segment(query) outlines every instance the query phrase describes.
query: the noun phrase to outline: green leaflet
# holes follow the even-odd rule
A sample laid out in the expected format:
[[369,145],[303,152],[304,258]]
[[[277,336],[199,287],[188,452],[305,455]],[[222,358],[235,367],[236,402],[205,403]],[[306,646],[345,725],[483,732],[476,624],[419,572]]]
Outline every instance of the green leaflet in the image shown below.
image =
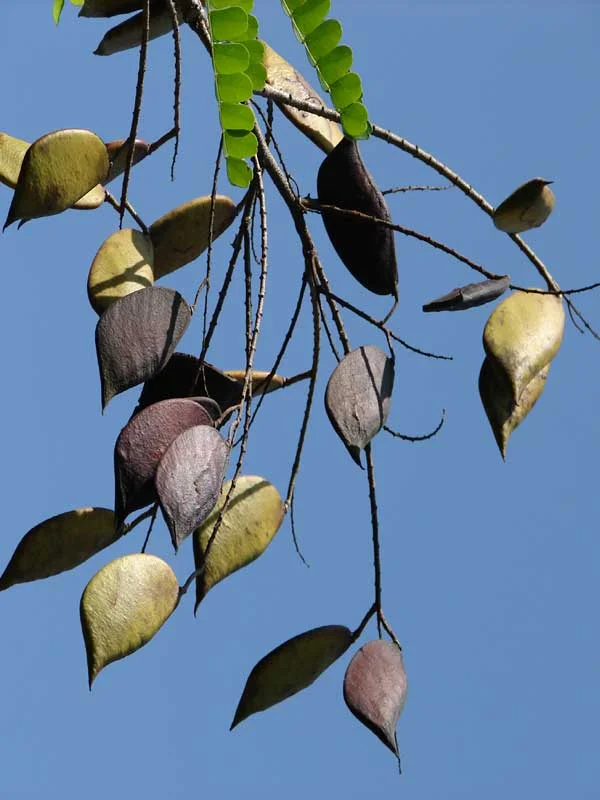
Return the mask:
[[304,44],[309,59],[317,72],[321,85],[330,95],[336,110],[340,113],[342,126],[345,134],[354,139],[366,139],[371,132],[367,109],[362,101],[362,84],[359,75],[351,71],[352,63],[352,51],[347,45],[340,45],[342,34],[342,26],[336,19],[326,18],[330,10],[331,0],[281,0],[282,7],[290,18],[297,38]]
[[[63,10],[65,0],[53,0],[53,8],[52,13],[55,24],[58,24]],[[83,5],[84,0],[69,0],[74,5],[79,6]]]
[[258,21],[252,14],[254,0],[208,0],[209,21],[213,46],[213,68],[215,76],[215,90],[219,106],[219,117],[223,135],[223,142],[228,178],[233,185],[246,188],[252,179],[252,170],[246,160],[257,154],[257,139],[252,131],[255,121],[254,115],[247,103],[253,92],[263,88],[266,78],[266,71],[263,63],[264,47],[257,39]]

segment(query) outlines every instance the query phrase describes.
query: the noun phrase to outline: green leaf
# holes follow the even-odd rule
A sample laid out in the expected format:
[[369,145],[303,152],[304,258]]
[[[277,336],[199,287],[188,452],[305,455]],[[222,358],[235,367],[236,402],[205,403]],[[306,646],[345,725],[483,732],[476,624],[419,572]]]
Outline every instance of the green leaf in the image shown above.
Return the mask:
[[358,102],[350,105],[341,111],[341,119],[342,125],[346,134],[354,138],[367,138],[370,131],[370,126],[368,120],[368,113],[366,108],[363,103]]
[[264,64],[251,62],[251,63],[245,73],[251,81],[254,91],[260,91],[265,85],[267,77],[267,71]]
[[321,79],[329,85],[334,83],[346,74],[350,70],[353,61],[353,57],[351,48],[345,45],[339,45],[329,53],[318,60],[317,65]]
[[219,103],[219,109],[221,124],[224,131],[231,130],[238,130],[249,131],[253,129],[255,121],[254,115],[251,109],[246,105],[231,103]]
[[241,188],[247,188],[252,180],[253,171],[245,161],[238,158],[227,157],[226,162],[227,174],[229,179],[232,184]]
[[213,38],[218,41],[230,41],[242,37],[246,38],[246,34],[248,27],[248,14],[242,9],[235,6],[230,6],[221,10],[215,10],[210,13],[210,21]]
[[245,71],[248,67],[250,62],[250,57],[247,49],[243,44],[237,43],[216,43],[213,48],[213,56],[216,74],[221,75],[231,74]]
[[338,46],[342,36],[342,28],[340,23],[336,20],[331,19],[325,21],[314,30],[311,34],[306,37],[305,44],[310,55],[315,62],[330,53],[334,48]]
[[265,49],[265,45],[262,41],[255,39],[250,39],[244,43],[244,45],[248,51],[250,57],[250,61],[260,63],[262,64],[264,57]]
[[236,73],[227,75],[218,75],[216,79],[217,87],[217,95],[220,101],[224,103],[240,103],[248,100],[252,96],[253,90],[252,82],[249,76],[245,73]]
[[243,159],[255,156],[257,152],[257,139],[253,132],[235,131],[224,131],[224,144],[227,155],[233,157]]
[[357,73],[349,71],[346,75],[336,81],[330,88],[331,97],[337,109],[343,110],[362,98],[362,87],[361,80]]
[[64,0],[54,0],[52,13],[55,24],[58,24],[63,10],[64,4]]
[[[330,0],[293,0],[281,0],[283,8],[291,18],[295,34],[304,44],[309,59],[315,68],[322,87],[331,94],[333,103],[340,114],[344,132],[350,139],[367,138],[371,132],[367,110],[361,102],[362,96],[362,85],[358,75],[349,71],[352,65],[352,52],[350,48],[339,44],[342,34],[341,24],[336,19],[324,19],[330,8]],[[269,71],[267,66],[267,75],[269,81]]]
[[305,37],[314,31],[323,21],[329,13],[331,4],[330,0],[307,0],[303,4],[296,9],[292,14],[292,18],[299,32]]
[[226,8],[234,5],[242,9],[248,13],[252,11],[254,0],[209,0],[209,5],[211,10],[217,10]]

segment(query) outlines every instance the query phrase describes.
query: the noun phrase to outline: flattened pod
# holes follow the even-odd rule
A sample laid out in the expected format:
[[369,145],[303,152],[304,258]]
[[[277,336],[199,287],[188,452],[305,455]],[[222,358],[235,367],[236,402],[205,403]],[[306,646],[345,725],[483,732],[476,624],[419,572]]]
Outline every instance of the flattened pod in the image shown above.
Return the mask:
[[515,402],[503,376],[498,375],[489,359],[485,358],[479,375],[479,392],[484,409],[503,459],[505,459],[508,442],[512,433],[521,423],[533,408],[543,392],[551,364],[548,364],[537,373],[521,393],[519,401]]
[[458,287],[446,294],[426,304],[421,308],[425,312],[454,311],[465,310],[491,302],[503,294],[510,285],[510,276],[505,276],[499,279],[491,279]]
[[[328,235],[339,257],[351,273],[364,287],[377,294],[398,296],[398,277],[393,231],[376,223],[323,210],[322,217]],[[322,163],[318,173],[317,185],[319,203],[357,211],[388,221],[392,221],[385,199],[363,163],[356,141],[345,137],[327,156]]]
[[554,182],[537,177],[521,185],[495,209],[492,216],[494,224],[499,230],[512,234],[517,234],[541,226],[552,212],[555,202],[555,197],[548,185]]
[[389,641],[375,640],[367,643],[354,655],[346,671],[343,687],[344,699],[350,711],[388,747],[395,755],[399,756],[396,734],[396,724],[405,704],[407,692],[407,682],[402,653],[398,646]]

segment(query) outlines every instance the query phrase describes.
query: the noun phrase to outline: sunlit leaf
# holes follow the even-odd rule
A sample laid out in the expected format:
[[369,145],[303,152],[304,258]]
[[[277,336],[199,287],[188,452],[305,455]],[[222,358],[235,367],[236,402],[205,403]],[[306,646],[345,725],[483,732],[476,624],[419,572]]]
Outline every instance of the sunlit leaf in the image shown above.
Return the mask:
[[240,403],[242,395],[242,386],[240,382],[207,363],[201,364],[196,356],[176,352],[163,370],[145,384],[138,402],[137,411],[144,407],[161,400],[177,397],[206,396],[213,399],[224,412]]
[[[329,237],[339,257],[351,273],[364,287],[377,294],[398,296],[398,278],[393,231],[377,223],[340,214],[329,210],[322,210],[322,218]],[[385,199],[363,163],[356,140],[345,138],[326,156],[319,169],[317,183],[319,201],[324,204],[360,212],[390,222],[390,216]]]
[[[157,279],[193,261],[208,247],[211,206],[211,195],[196,198],[171,210],[154,222],[149,229],[154,248],[154,272]],[[234,219],[236,211],[235,205],[229,197],[221,195],[215,195],[214,203],[213,240],[225,231]]]
[[498,376],[487,357],[483,363],[479,378],[479,390],[482,403],[503,459],[506,457],[506,450],[509,439],[512,433],[521,423],[536,403],[543,391],[550,368],[549,364],[537,373],[521,393],[518,404],[514,400],[512,394],[504,379]]
[[149,287],[132,293],[113,302],[102,314],[96,328],[96,346],[101,382],[103,410],[114,395],[149,379],[159,372],[167,363],[188,326],[191,318],[191,309],[179,293],[165,287]]
[[247,33],[248,25],[248,14],[241,8],[233,4],[228,7],[210,12],[210,25],[214,39],[218,41],[228,40],[232,41]]
[[317,27],[306,37],[305,42],[307,48],[313,60],[316,61],[330,53],[334,48],[338,46],[342,36],[342,28],[339,22],[333,19],[330,19],[323,22]]
[[88,297],[93,308],[100,314],[116,300],[133,292],[154,285],[153,264],[154,259],[152,242],[148,236],[137,230],[129,229],[121,229],[112,234],[103,242],[92,263],[88,277]]
[[344,699],[351,712],[385,744],[397,756],[399,755],[396,734],[396,724],[405,704],[407,692],[407,680],[404,668],[402,653],[398,646],[390,642],[379,639],[369,642],[359,649],[348,665],[344,679]]
[[248,13],[253,9],[254,0],[233,0],[209,0],[210,6],[213,9],[222,9],[232,5],[234,3]]
[[252,156],[256,153],[257,145],[257,140],[254,132],[236,131],[224,131],[224,143],[227,147],[227,150],[231,157],[242,159],[248,158]]
[[347,135],[359,139],[364,139],[368,137],[370,129],[367,110],[363,103],[355,102],[341,110],[341,120],[344,131]]
[[61,16],[64,5],[64,0],[53,0],[53,11],[52,9],[54,23],[58,25]]
[[359,100],[362,96],[362,87],[361,80],[357,73],[353,72],[349,72],[334,83],[330,87],[331,96],[336,108],[342,110]]
[[193,400],[180,398],[167,400],[153,404],[134,416],[121,431],[116,441],[114,455],[115,487],[115,507],[116,523],[119,528],[128,514],[157,500],[154,484],[154,476],[158,465],[164,453],[177,436],[185,430],[196,425],[212,425],[212,418],[206,408]]
[[244,73],[237,73],[229,75],[220,75],[216,77],[219,98],[225,103],[241,103],[251,98],[253,91],[252,80]]
[[[134,48],[138,48],[142,43],[144,27],[144,14],[140,13],[125,20],[107,31],[94,52],[95,55],[107,56]],[[171,13],[167,5],[163,2],[151,6],[149,22],[149,41],[172,32],[172,20]],[[181,24],[182,14],[177,5],[175,4],[178,20]]]
[[24,156],[13,198],[4,227],[8,226],[17,220],[26,220],[59,213],[70,207],[106,178],[109,166],[108,156],[104,142],[88,130],[66,129],[47,134],[34,142],[27,150]]
[[227,75],[237,73],[243,73],[248,68],[250,61],[250,57],[247,49],[242,43],[216,43],[213,49],[213,56],[217,75]]
[[238,103],[219,103],[219,110],[222,127],[226,130],[230,129],[237,130],[250,131],[253,129],[255,121],[253,112],[248,106]]
[[389,414],[394,377],[394,362],[379,348],[370,345],[361,347],[347,354],[337,366],[329,379],[325,396],[326,411],[333,426],[356,463],[360,466],[360,452],[371,440],[383,426]]
[[204,555],[231,486],[231,481],[224,483],[218,503],[199,529],[195,530],[193,540],[196,569],[204,563],[205,569],[196,581],[196,608],[209,590],[221,580],[255,560],[265,551],[279,529],[284,517],[283,500],[275,487],[263,478],[256,476],[238,476],[216,535],[205,560]]
[[485,327],[483,338],[484,349],[499,379],[504,380],[515,403],[520,401],[521,394],[537,374],[552,361],[560,346],[563,336],[565,315],[562,300],[554,295],[530,292],[515,292],[499,304],[492,313]]
[[347,45],[339,45],[326,55],[320,58],[317,65],[322,78],[327,84],[332,85],[350,71],[353,61],[352,50]]
[[[268,45],[265,44],[264,62],[267,72],[267,83],[276,89],[290,95],[295,99],[325,106],[324,101],[297,70]],[[287,105],[277,103],[280,109],[296,127],[328,154],[342,140],[343,136],[339,125],[322,117],[299,110]]]
[[155,485],[163,513],[171,534],[173,544],[176,551],[184,539],[203,523],[214,507],[218,499],[223,480],[229,452],[228,445],[220,434],[213,428],[206,425],[201,425],[187,429],[174,440],[163,455],[155,474]]
[[331,4],[331,0],[305,0],[307,1],[300,5],[292,12],[292,18],[300,34],[305,37],[314,31],[323,21],[329,13]]
[[80,508],[50,518],[32,528],[21,540],[3,574],[0,578],[0,591],[16,584],[42,579],[76,567],[114,542],[117,537],[113,511],[105,508]]
[[422,311],[427,312],[452,311],[461,311],[488,303],[498,298],[510,287],[510,276],[504,276],[503,278],[487,280],[455,288],[450,292],[424,305]]
[[244,160],[236,157],[228,156],[226,159],[226,169],[229,181],[235,186],[242,188],[247,188],[252,180],[253,171]]
[[155,556],[141,553],[124,556],[113,561],[101,569],[88,583],[81,598],[80,615],[87,656],[89,683],[90,687],[101,670],[109,664],[134,652],[143,646],[155,635],[175,609],[179,598],[179,586],[175,575],[168,564]]
[[348,649],[352,640],[352,632],[343,626],[329,625],[307,631],[285,642],[261,659],[252,670],[248,678],[232,722],[231,729],[251,715],[269,708],[308,687],[335,661]]

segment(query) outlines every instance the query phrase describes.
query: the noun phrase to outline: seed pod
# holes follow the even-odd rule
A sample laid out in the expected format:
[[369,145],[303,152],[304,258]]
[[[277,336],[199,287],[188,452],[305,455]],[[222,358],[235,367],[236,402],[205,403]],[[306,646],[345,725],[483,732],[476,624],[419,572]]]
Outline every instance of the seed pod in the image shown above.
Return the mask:
[[507,233],[516,234],[538,227],[544,223],[552,211],[555,203],[555,197],[548,185],[553,182],[542,178],[534,178],[519,187],[496,208],[493,214],[494,225],[499,229]]
[[[322,210],[322,218],[329,237],[339,257],[351,273],[364,287],[377,294],[398,296],[398,280],[393,231],[383,225],[329,210]],[[344,138],[326,157],[320,167],[317,182],[319,203],[343,209],[358,211],[389,222],[391,218],[384,197],[363,163],[356,140]]]

